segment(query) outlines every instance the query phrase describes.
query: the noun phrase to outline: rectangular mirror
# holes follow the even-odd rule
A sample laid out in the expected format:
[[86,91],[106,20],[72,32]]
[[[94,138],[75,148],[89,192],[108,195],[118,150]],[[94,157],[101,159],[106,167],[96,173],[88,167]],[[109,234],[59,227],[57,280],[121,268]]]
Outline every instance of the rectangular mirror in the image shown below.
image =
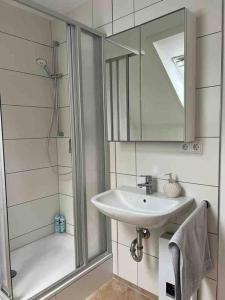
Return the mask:
[[195,18],[188,10],[184,8],[139,26],[109,37],[105,40],[106,76],[106,89],[107,105],[108,127],[108,138],[112,141],[190,141],[194,140],[195,118],[195,69],[191,66],[195,65]]

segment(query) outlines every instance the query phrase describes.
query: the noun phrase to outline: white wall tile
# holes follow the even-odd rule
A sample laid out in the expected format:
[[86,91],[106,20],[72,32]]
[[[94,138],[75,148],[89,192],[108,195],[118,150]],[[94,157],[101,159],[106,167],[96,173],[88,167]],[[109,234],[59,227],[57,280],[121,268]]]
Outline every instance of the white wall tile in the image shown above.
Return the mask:
[[202,37],[197,39],[197,87],[204,87],[217,85],[221,85],[221,33],[218,33]]
[[16,249],[24,246],[37,240],[54,233],[54,224],[50,224],[52,225],[48,225],[42,228],[40,228],[34,231],[30,232],[18,237],[16,237],[10,240],[10,250],[12,251]]
[[48,63],[49,68],[51,69],[52,63],[52,50],[50,47],[31,42],[23,39],[12,36],[6,34],[0,33],[0,50],[1,54],[0,59],[0,68],[8,69],[23,72],[46,76],[46,72],[36,63],[36,59],[40,57],[45,59]]
[[113,34],[115,34],[122,31],[132,28],[134,25],[134,16],[135,15],[131,14],[130,15],[123,17],[113,22]]
[[155,4],[161,1],[164,1],[162,0],[134,0],[134,7],[135,11],[145,8],[148,6]]
[[113,31],[113,23],[108,23],[108,24],[98,27],[97,30],[101,32],[106,34],[108,36],[112,35]]
[[211,88],[205,88],[197,90],[196,105],[196,137],[219,137],[220,133],[220,115],[221,87],[213,87]]
[[127,15],[134,12],[134,7],[133,0],[122,0],[124,1],[118,0],[113,0],[113,20],[120,18]]
[[54,222],[54,217],[59,211],[59,206],[58,195],[48,197],[33,201],[28,202],[20,205],[14,206],[9,208],[8,213],[9,211],[9,234],[11,239],[32,231],[42,227],[50,224]]
[[[207,186],[195,184],[184,183],[180,183],[182,188],[182,193],[184,196],[193,197],[197,206],[198,205],[202,202],[200,201],[206,200],[210,202],[210,207],[208,211],[208,230],[209,232],[217,234],[218,230],[217,226],[218,222],[218,187]],[[165,180],[159,180],[158,183],[158,191],[163,192],[163,187],[166,182]],[[181,224],[188,215],[189,213],[181,217],[176,219],[177,223]]]
[[41,138],[48,137],[52,113],[52,109],[46,108],[25,107],[9,106],[3,106],[2,109],[3,129],[3,133],[4,139],[32,138]]
[[135,13],[135,25],[141,24],[145,22],[149,21],[178,9],[185,7],[195,14],[197,18],[197,34],[198,36],[220,31],[221,31],[222,27],[222,0],[217,0],[213,1],[209,0],[178,0],[180,1],[174,0],[164,0],[157,3],[153,5],[139,11]]
[[143,256],[143,260],[139,263],[138,264],[138,286],[146,290],[155,295],[158,295],[158,259],[154,257],[144,254]]
[[116,153],[115,155],[116,150],[115,147],[116,147],[116,143],[115,142],[111,142],[109,143],[110,157],[110,172],[115,172],[116,170],[116,165],[115,167],[116,161],[116,155],[115,157]]
[[70,152],[69,154],[69,138],[57,138],[57,142],[58,156],[58,165],[60,166],[71,167],[72,165],[72,156]]
[[61,194],[59,194],[60,209],[60,213],[65,216],[66,220],[66,222],[72,225],[74,225],[74,210],[73,201],[73,197]]
[[71,235],[74,236],[74,226],[68,223],[66,225],[66,232]]
[[218,186],[218,173],[219,145],[219,141],[216,137],[211,139],[201,139],[203,146],[203,153],[199,155],[183,153],[180,150],[180,143],[164,143],[162,148],[162,143],[137,143],[137,171],[138,175],[143,174],[151,174],[162,179],[165,173],[171,172],[177,175],[179,180],[185,182]]
[[59,105],[61,107],[70,106],[69,86],[69,77],[67,76],[63,76],[59,81],[58,89]]
[[118,263],[119,261],[118,270],[118,275],[122,278],[131,282],[137,285],[137,264],[132,258],[130,254],[130,250],[129,247],[128,247],[118,244]]
[[5,140],[4,142],[5,164],[6,168],[6,172],[9,173],[27,170],[52,166],[57,166],[57,156],[56,139],[50,139],[49,148],[51,160],[49,162],[48,151],[48,139],[36,139],[14,140]]
[[125,245],[129,248],[132,242],[136,237],[137,236],[136,227],[134,225],[128,224],[121,222],[118,221],[118,243],[123,244],[121,245]]
[[96,28],[106,24],[112,22],[112,0],[93,0],[93,24],[94,28]]
[[131,174],[135,175],[136,174],[135,157],[135,143],[116,143],[116,169],[118,173]]
[[0,82],[1,100],[2,104],[15,105],[35,106],[40,107],[53,107],[53,89],[52,80],[45,77],[37,76],[31,76],[26,74],[4,70],[0,70]]
[[73,192],[72,177],[72,168],[66,167],[61,167],[59,166],[58,170],[59,174],[60,174],[58,178],[59,182],[59,193],[61,193],[67,195],[73,196]]
[[118,263],[117,265],[118,261],[118,253],[117,248],[118,250],[117,243],[113,241],[112,240],[112,245],[113,261],[113,273],[117,275],[118,273]]
[[51,21],[52,39],[54,41],[59,41],[57,42],[62,43],[66,41],[67,39],[67,25],[66,23],[61,21],[57,19],[55,19]]
[[118,228],[117,230],[118,225],[116,224],[119,222],[115,221],[117,220],[111,219],[111,236],[113,241],[116,242],[117,242],[117,238],[118,234],[117,235],[118,230],[117,232]]
[[62,132],[64,137],[71,137],[71,114],[70,107],[64,107],[59,109],[59,128],[60,132]]
[[92,27],[93,22],[92,17],[92,1],[87,1],[78,6],[73,10],[68,13],[67,15],[71,18],[88,26]]
[[130,186],[135,187],[137,186],[136,181],[136,176],[127,175],[121,174],[117,174],[117,187],[126,186]]
[[58,73],[60,73],[64,75],[67,75],[68,73],[68,56],[67,43],[65,42],[61,44],[60,44],[58,48],[57,47],[58,65]]
[[50,20],[47,19],[32,13],[31,11],[27,11],[6,3],[7,2],[1,1],[0,4],[0,31],[4,32],[18,36],[37,42],[49,45],[51,45],[51,33]]
[[116,173],[110,173],[110,187],[111,189],[115,189],[117,185],[116,182]]
[[52,168],[47,168],[43,169],[39,169],[31,171],[9,174],[6,176],[7,194],[8,205],[10,206],[15,205],[19,203],[23,203],[37,198],[44,197],[58,193],[58,180],[57,175],[53,172]]

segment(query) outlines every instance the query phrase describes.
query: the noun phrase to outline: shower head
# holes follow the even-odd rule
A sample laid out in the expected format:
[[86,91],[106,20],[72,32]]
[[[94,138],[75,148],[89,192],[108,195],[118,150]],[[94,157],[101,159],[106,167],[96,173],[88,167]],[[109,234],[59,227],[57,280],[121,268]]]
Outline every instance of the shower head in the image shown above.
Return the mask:
[[52,77],[52,75],[49,70],[47,65],[47,61],[45,59],[41,58],[37,58],[36,61],[37,64],[42,68],[43,68],[49,77]]
[[47,66],[47,61],[45,59],[41,58],[37,58],[36,61],[37,64],[43,68]]

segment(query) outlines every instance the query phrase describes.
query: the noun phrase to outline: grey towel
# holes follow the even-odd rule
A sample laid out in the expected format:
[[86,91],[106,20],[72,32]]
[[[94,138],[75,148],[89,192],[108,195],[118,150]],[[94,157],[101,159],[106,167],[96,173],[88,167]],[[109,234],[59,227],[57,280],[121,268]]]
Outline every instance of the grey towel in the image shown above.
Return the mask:
[[175,278],[175,286],[176,300],[190,300],[191,296],[200,288],[201,281],[212,268],[213,266],[210,253],[207,228],[207,204],[205,200],[201,204],[183,224],[179,228],[175,233],[169,243],[169,248],[171,252]]

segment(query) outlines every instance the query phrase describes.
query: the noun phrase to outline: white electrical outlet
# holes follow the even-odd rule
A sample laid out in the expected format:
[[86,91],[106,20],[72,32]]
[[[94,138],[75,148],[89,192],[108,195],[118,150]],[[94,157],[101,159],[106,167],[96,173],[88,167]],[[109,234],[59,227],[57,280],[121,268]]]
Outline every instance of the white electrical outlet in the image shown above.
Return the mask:
[[181,144],[181,151],[184,152],[190,152],[190,144],[191,143],[185,142]]
[[194,143],[193,141],[190,145],[190,152],[198,154],[202,154],[202,143],[199,141],[195,141]]
[[182,152],[190,153],[195,154],[202,154],[203,146],[202,147],[202,142],[198,141],[194,141],[196,142],[187,142],[181,143],[181,148],[180,148]]

